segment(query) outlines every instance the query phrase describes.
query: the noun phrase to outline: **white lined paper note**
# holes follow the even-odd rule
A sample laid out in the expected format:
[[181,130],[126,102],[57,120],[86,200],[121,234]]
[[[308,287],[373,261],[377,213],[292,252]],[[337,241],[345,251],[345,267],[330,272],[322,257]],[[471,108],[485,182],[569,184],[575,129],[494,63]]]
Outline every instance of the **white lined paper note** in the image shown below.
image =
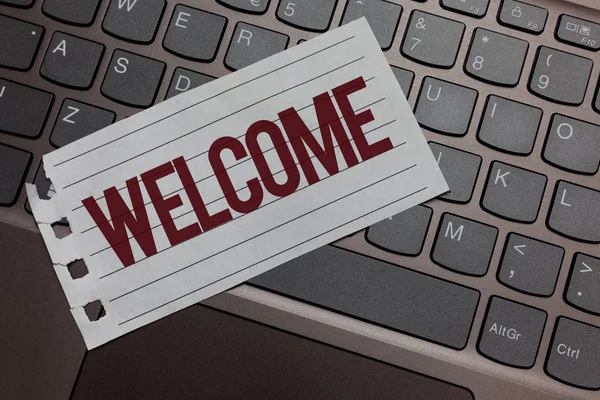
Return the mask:
[[[398,84],[365,19],[344,26],[242,70],[182,94],[44,156],[44,169],[57,192],[50,201],[40,200],[33,186],[27,188],[32,209],[77,323],[89,349],[216,294],[298,256],[445,192],[448,188]],[[84,259],[90,274],[77,280],[70,277],[66,265],[79,257]],[[82,307],[95,300],[101,300],[107,315],[90,323]],[[49,224],[67,217],[73,234],[58,241]]]

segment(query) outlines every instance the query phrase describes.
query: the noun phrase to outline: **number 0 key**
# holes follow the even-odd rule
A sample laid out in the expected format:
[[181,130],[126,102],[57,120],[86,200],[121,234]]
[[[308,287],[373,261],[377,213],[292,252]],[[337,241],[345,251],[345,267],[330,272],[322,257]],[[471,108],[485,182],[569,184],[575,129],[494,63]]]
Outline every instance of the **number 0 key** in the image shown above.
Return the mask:
[[549,100],[569,105],[578,105],[582,103],[585,95],[593,64],[592,60],[545,46],[541,46],[538,51],[533,72],[532,73],[529,84],[529,89],[538,96]]

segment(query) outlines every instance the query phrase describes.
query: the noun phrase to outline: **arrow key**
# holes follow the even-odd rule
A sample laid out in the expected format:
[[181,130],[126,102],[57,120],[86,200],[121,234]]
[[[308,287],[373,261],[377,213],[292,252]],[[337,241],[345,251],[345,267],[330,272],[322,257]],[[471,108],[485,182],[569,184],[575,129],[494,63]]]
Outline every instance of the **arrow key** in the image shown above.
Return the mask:
[[503,253],[497,279],[502,283],[514,289],[534,295],[543,296],[551,296],[554,291],[564,254],[564,249],[555,245],[517,234],[512,232],[508,237]]
[[600,259],[581,253],[576,253],[571,270],[569,279],[565,295],[565,299],[574,306],[589,312],[600,315]]

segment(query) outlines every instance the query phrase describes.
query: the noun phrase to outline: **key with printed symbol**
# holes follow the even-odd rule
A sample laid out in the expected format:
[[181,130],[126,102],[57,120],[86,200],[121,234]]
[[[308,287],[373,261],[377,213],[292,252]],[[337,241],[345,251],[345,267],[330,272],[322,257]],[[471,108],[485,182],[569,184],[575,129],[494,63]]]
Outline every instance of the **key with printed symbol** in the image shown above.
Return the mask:
[[217,0],[218,3],[239,11],[257,14],[261,14],[265,13],[268,7],[270,0]]
[[477,27],[474,33],[467,58],[464,66],[466,73],[474,77],[489,83],[505,86],[515,86],[519,80],[529,45],[526,41]]
[[544,29],[548,14],[546,9],[530,4],[519,1],[509,0],[504,0],[501,7],[498,17],[498,21],[503,25],[521,30],[527,32],[535,34],[540,34]]
[[421,252],[433,212],[431,208],[422,205],[418,205],[373,225],[367,229],[365,237],[368,242],[385,250],[400,254],[412,256],[417,256]]
[[20,70],[28,70],[32,64],[44,32],[44,28],[38,25],[2,15],[0,15],[0,38],[2,38],[2,46],[0,46],[0,67],[5,67]]
[[480,18],[486,14],[489,3],[489,0],[441,0],[441,4],[443,8],[444,8],[464,14]]
[[542,115],[542,110],[538,108],[497,96],[490,95],[487,100],[480,125],[478,130],[477,137],[483,143],[493,148],[510,153],[525,155],[529,155],[532,151],[540,124]]
[[212,61],[215,57],[227,23],[227,19],[222,16],[182,5],[178,4],[174,10],[162,45],[168,50],[180,56],[200,61]]
[[29,152],[0,143],[0,206],[10,206],[16,202],[23,182],[27,173],[32,156]]
[[568,117],[560,114],[554,114],[548,132],[543,152],[543,159],[551,164],[569,171],[587,174],[594,174],[598,171],[600,164],[600,126],[587,122]]
[[343,15],[341,25],[343,25],[365,16],[375,35],[382,50],[386,50],[390,48],[399,22],[402,11],[402,6],[384,0],[350,0],[347,5]]
[[66,86],[79,89],[86,89],[90,87],[93,81],[101,59],[104,52],[104,46],[101,44],[70,35],[59,32],[55,32],[52,37],[43,62],[40,68],[40,74],[45,78],[53,82]]
[[547,222],[548,227],[554,231],[564,236],[585,242],[596,243],[600,243],[600,191],[599,191],[564,181],[559,181],[556,186],[549,215]]
[[494,161],[491,165],[481,203],[482,207],[487,211],[495,215],[518,222],[531,223],[535,221],[537,217],[547,181],[546,176],[524,169],[515,166]]
[[215,77],[192,71],[184,68],[178,67],[175,70],[168,89],[166,95],[165,99],[168,99],[186,91],[190,90],[216,79]]
[[337,1],[338,0],[280,0],[276,13],[277,17],[283,22],[298,28],[312,31],[323,32],[327,30],[330,24]]
[[160,20],[165,6],[165,0],[147,0],[143,1],[129,0],[111,0],[109,7],[102,23],[102,28],[110,34],[118,38],[138,43],[149,43],[153,41]]
[[407,29],[401,47],[402,54],[412,60],[436,67],[445,68],[451,68],[455,63],[459,48],[466,26],[462,23],[419,11],[414,11],[411,15]]
[[139,107],[147,107],[153,104],[165,68],[165,64],[159,61],[132,53],[117,49],[113,54],[100,91],[107,97],[119,102],[129,105]]
[[406,98],[409,96],[414,78],[415,75],[414,72],[395,66],[390,66]]
[[454,136],[464,136],[467,132],[478,95],[476,90],[430,77],[426,77],[423,81],[415,110],[415,115],[419,123],[424,127],[433,131]]
[[556,30],[556,36],[559,41],[589,50],[596,51],[600,50],[600,24],[590,21],[581,19],[563,14],[560,17]]
[[431,257],[436,264],[459,273],[476,276],[484,276],[488,269],[498,233],[498,228],[451,214],[445,213],[442,217],[436,237]]
[[482,160],[481,156],[429,141],[430,148],[448,184],[450,191],[437,197],[452,202],[463,203],[470,202]]
[[547,374],[563,382],[577,387],[594,390],[600,389],[600,346],[600,327],[587,324],[564,317],[558,317],[545,365],[545,370]]
[[588,312],[600,315],[600,258],[581,253],[577,253],[574,257],[572,265],[565,295],[566,300],[573,305]]
[[510,232],[503,253],[497,278],[502,283],[507,286],[526,293],[541,296],[551,296],[554,292],[564,255],[564,249],[555,245]]
[[44,0],[42,4],[42,9],[43,13],[59,21],[76,25],[88,26],[92,23],[96,14],[100,0]]
[[286,49],[290,38],[284,34],[242,22],[238,22],[236,26],[225,57],[225,65],[232,70],[238,70],[270,56]]
[[66,98],[62,104],[50,137],[50,142],[57,147],[62,147],[112,124],[116,116],[114,112]]
[[53,94],[37,89],[6,80],[0,79],[0,117],[0,132],[8,133],[29,138],[35,138],[41,135],[44,124],[51,107],[54,98]]
[[538,50],[536,58],[535,65],[530,77],[529,90],[540,97],[549,100],[569,105],[578,105],[582,103],[584,98],[589,79],[593,65],[592,60],[545,46],[541,46]]
[[490,300],[486,313],[485,320],[477,345],[479,352],[491,359],[509,365],[522,368],[531,368],[535,362],[546,321],[548,315],[544,311],[502,298],[493,295]]

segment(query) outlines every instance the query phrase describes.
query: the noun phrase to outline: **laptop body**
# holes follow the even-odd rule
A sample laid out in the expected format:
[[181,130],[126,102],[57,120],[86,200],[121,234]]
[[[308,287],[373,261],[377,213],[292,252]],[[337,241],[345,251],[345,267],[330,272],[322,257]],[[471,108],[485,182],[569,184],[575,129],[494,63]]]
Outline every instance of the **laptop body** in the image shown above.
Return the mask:
[[[449,194],[403,213],[285,265],[205,302],[209,306],[467,389],[475,398],[590,399],[598,397],[600,362],[597,340],[600,330],[600,223],[598,167],[600,128],[598,6],[594,1],[390,1],[230,1],[172,2],[98,1],[76,2],[9,0],[0,3],[0,19],[6,41],[0,57],[0,105],[8,110],[0,120],[2,176],[0,235],[2,239],[4,319],[1,330],[7,340],[1,358],[11,360],[18,376],[6,375],[9,382],[40,379],[42,393],[71,391],[86,353],[51,268],[40,272],[49,261],[27,207],[22,181],[35,182],[42,196],[51,197],[52,191],[39,168],[42,154],[149,106],[258,60],[256,55],[275,53],[364,14],[370,22],[452,189]],[[163,64],[158,79],[146,79],[143,86],[121,91],[108,83],[121,70],[126,58],[127,73],[143,74]],[[185,34],[205,38],[201,45],[191,46]],[[238,40],[249,32],[261,41]],[[41,369],[33,374],[26,366],[39,363]],[[213,26],[213,36],[202,36]]]

